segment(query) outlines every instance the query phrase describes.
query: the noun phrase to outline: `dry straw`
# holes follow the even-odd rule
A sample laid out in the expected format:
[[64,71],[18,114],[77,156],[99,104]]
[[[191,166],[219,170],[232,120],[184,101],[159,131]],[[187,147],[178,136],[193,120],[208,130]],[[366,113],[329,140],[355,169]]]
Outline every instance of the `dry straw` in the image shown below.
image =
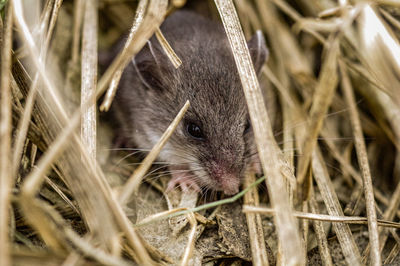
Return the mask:
[[[202,11],[206,10],[224,26],[244,91],[264,176],[258,179],[251,173],[246,173],[242,191],[230,198],[209,199],[208,195],[201,195],[196,206],[177,207],[190,196],[179,193],[165,194],[164,173],[159,180],[151,180],[150,167],[157,162],[157,157],[189,107],[187,102],[158,142],[136,168],[129,167],[126,158],[116,167],[108,167],[122,154],[118,152],[107,153],[112,134],[105,134],[108,125],[96,115],[97,101],[104,92],[101,110],[109,110],[124,68],[154,34],[172,63],[177,69],[186,59],[178,57],[159,28],[165,17],[184,5],[185,1],[150,0],[130,1],[0,0],[0,62],[0,265],[40,265],[44,263],[66,265],[92,262],[103,265],[158,265],[173,264],[190,265],[208,261],[223,263],[251,260],[254,265],[304,265],[319,260],[323,265],[346,264],[354,265],[392,263],[400,259],[400,239],[395,230],[400,227],[400,116],[399,5],[397,1],[376,1],[372,4],[346,1],[326,1],[244,0],[187,1],[190,6]],[[257,31],[266,37],[271,56],[257,78],[245,41]],[[98,58],[102,51],[130,29],[124,48],[98,77]]]

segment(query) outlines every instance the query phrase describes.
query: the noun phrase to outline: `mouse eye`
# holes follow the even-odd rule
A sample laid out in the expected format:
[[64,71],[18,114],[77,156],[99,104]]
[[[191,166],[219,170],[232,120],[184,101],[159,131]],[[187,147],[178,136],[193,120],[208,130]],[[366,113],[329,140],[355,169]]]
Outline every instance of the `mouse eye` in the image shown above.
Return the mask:
[[201,127],[194,123],[188,123],[186,129],[188,134],[192,137],[196,139],[203,140],[205,137],[203,133]]

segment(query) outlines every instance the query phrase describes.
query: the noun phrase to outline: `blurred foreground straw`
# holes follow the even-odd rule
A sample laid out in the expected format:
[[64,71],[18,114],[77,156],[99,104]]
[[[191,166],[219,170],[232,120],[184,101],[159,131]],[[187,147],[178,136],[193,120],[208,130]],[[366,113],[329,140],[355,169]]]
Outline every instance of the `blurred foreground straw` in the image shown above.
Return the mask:
[[[326,265],[346,263],[354,265],[392,263],[400,261],[399,237],[394,229],[387,229],[380,225],[397,228],[400,215],[400,44],[400,7],[396,1],[376,1],[372,3],[329,0],[325,1],[243,0],[188,1],[189,6],[200,2],[211,7],[209,17],[219,15],[227,33],[244,90],[266,180],[266,188],[253,189],[244,197],[246,215],[241,233],[248,236],[249,257],[241,256],[218,246],[202,245],[203,238],[215,233],[214,242],[224,236],[224,245],[231,239],[220,233],[226,225],[220,216],[220,204],[243,204],[225,199],[210,205],[199,206],[189,215],[191,228],[179,230],[184,236],[183,246],[173,245],[176,235],[157,231],[156,222],[167,223],[166,208],[147,217],[148,224],[133,228],[134,219],[142,210],[136,208],[135,201],[147,207],[157,201],[165,208],[164,198],[138,198],[136,192],[163,191],[162,184],[145,177],[162,145],[158,146],[137,170],[119,165],[111,175],[99,159],[108,154],[107,162],[114,159],[109,147],[100,146],[101,135],[106,125],[96,119],[95,102],[109,86],[115,89],[122,69],[155,32],[176,65],[181,62],[158,29],[167,13],[183,5],[183,1],[149,0],[134,1],[0,0],[1,20],[0,138],[0,265],[22,264],[26,265],[84,263],[118,265],[135,263],[142,264],[189,263],[209,261],[217,263],[252,261],[255,266],[270,263],[298,265],[314,263],[316,255]],[[258,81],[253,69],[244,37],[253,35],[256,30],[261,30],[269,43],[270,57]],[[131,25],[131,35],[122,51],[115,58],[108,69],[97,79],[98,46],[112,43],[129,30],[122,25]],[[298,223],[295,217],[315,220],[311,231],[308,223]],[[79,135],[79,124],[90,129],[83,139]],[[275,217],[274,225],[263,215],[266,211]],[[112,97],[107,95],[104,110],[110,106]],[[245,186],[250,186],[254,179],[250,174]],[[209,247],[215,253],[202,250],[203,246]],[[153,239],[165,239],[162,246]],[[118,171],[130,173],[116,177]],[[125,178],[136,172],[130,182]],[[88,108],[91,116],[83,115]],[[273,243],[277,236],[280,244]]]

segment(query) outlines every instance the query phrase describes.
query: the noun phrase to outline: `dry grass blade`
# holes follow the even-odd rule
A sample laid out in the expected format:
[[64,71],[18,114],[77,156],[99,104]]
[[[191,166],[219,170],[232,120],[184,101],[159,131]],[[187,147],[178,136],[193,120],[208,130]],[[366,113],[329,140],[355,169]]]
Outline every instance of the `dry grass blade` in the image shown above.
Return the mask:
[[[116,231],[110,230],[115,227],[114,222],[110,216],[106,216],[103,211],[107,209],[105,195],[91,193],[94,188],[99,188],[99,180],[96,171],[92,171],[94,163],[88,156],[76,135],[72,134],[74,129],[79,123],[79,114],[72,118],[67,126],[68,130],[62,132],[56,142],[55,148],[52,147],[43,158],[41,168],[37,171],[33,171],[30,176],[26,185],[24,185],[25,191],[28,195],[35,195],[36,190],[39,188],[43,180],[43,176],[60,153],[61,149],[65,148],[68,144],[65,140],[74,135],[72,140],[76,145],[69,149],[67,153],[63,154],[65,160],[57,161],[64,174],[71,189],[77,195],[76,199],[82,209],[86,209],[83,213],[86,221],[89,227],[92,231],[97,233],[103,245],[107,245],[114,246],[111,242],[115,241]],[[54,86],[50,82],[49,76],[44,67],[44,62],[41,61],[36,45],[24,19],[22,5],[21,1],[14,1],[14,12],[17,24],[21,31],[19,33],[27,46],[35,67],[39,72],[44,84],[44,92],[48,97],[45,102],[43,97],[38,104],[43,112],[47,110],[48,113],[53,115],[43,123],[51,130],[45,129],[44,133],[48,134],[47,139],[50,142],[58,132],[54,132],[60,129],[61,123],[67,123],[67,116],[61,100],[58,96],[58,92]],[[82,152],[82,160],[77,158],[79,152]],[[99,206],[104,205],[99,208],[93,208],[94,203]],[[49,117],[45,114],[41,113],[41,117]],[[77,175],[78,171],[84,172],[83,174]],[[87,192],[92,197],[85,197]],[[102,230],[101,227],[107,227],[107,230]],[[100,222],[98,217],[102,217]],[[98,213],[93,215],[94,211]],[[83,167],[76,167],[79,165]]]
[[274,139],[271,127],[259,85],[246,44],[234,6],[231,0],[215,0],[216,5],[219,12],[227,34],[233,53],[244,91],[248,106],[251,120],[254,130],[258,153],[260,157],[269,190],[273,207],[277,210],[275,217],[275,221],[282,249],[284,261],[287,265],[303,264],[305,260],[300,238],[300,234],[295,220],[291,212],[288,194],[285,187],[281,169],[285,164],[280,156],[281,153]]
[[322,127],[323,121],[330,104],[333,98],[334,92],[338,84],[337,65],[337,58],[339,50],[339,42],[335,37],[332,41],[327,51],[327,55],[323,64],[318,84],[313,97],[313,103],[310,112],[310,120],[307,133],[304,142],[302,152],[303,150],[303,156],[299,159],[297,177],[299,183],[304,182],[311,158],[311,155],[315,148],[319,132]]
[[[82,77],[81,86],[81,108],[82,112],[81,129],[81,135],[83,144],[85,145],[90,156],[94,158],[96,157],[96,99],[94,96],[96,91],[97,73],[97,60],[98,56],[97,49],[98,45],[97,36],[97,2],[94,0],[85,0],[83,29],[82,40],[82,66],[81,79]],[[84,106],[88,101],[90,101],[89,106]]]
[[168,42],[165,38],[160,29],[158,29],[155,33],[155,35],[161,46],[167,55],[170,61],[174,66],[175,68],[179,68],[179,67],[182,63],[181,59],[179,58]]
[[[119,225],[126,233],[128,241],[137,251],[139,259],[142,263],[151,261],[146,252],[138,241],[134,231],[129,226],[129,222],[123,212],[115,202],[104,196],[108,195],[110,198],[110,193],[106,194],[91,194],[89,201],[97,197],[98,199],[95,200],[97,205],[104,202],[101,198],[102,198],[108,202],[112,208],[112,210],[117,219]],[[79,113],[75,113],[67,127],[67,131],[62,131],[61,138],[57,138],[56,145],[51,147],[51,148],[43,158],[47,158],[42,163],[42,168],[33,175],[35,181],[33,182],[36,186],[31,190],[31,184],[27,184],[26,187],[29,191],[24,193],[34,193],[35,189],[37,189],[41,182],[41,176],[45,173],[46,169],[53,160],[51,155],[55,155],[59,154],[61,149],[65,147],[65,142],[79,123]],[[89,227],[106,226],[110,229],[114,227],[112,224],[106,225],[105,221],[112,221],[111,216],[104,217],[100,219],[106,212],[107,207],[91,208],[91,203],[87,201],[89,198],[77,198],[77,200],[83,200],[79,203],[81,207],[86,209],[83,213],[86,219],[89,219]],[[87,179],[87,173],[81,176],[86,178],[83,180],[79,180],[80,183],[70,187],[73,189],[82,190],[89,189],[94,192],[96,190],[92,189],[104,181],[98,179],[97,175],[92,176],[95,179]],[[149,13],[149,22],[158,18],[158,16],[154,16],[154,12],[160,15],[164,14],[166,12],[158,12],[162,9],[164,1],[152,1],[153,7]],[[95,173],[101,173],[98,171],[93,171],[94,167],[93,163],[84,151],[82,146],[75,137],[73,141],[78,141],[77,147],[83,151],[84,159],[89,167],[84,169],[93,175]],[[114,236],[110,237],[113,232],[112,230],[103,230],[99,229],[94,231],[99,233],[99,235],[105,237],[103,244],[116,240]],[[28,38],[30,35],[21,15],[19,23],[22,25],[24,36],[33,49],[30,50],[34,51],[34,43]],[[133,47],[133,52],[137,52],[139,48],[137,42]],[[81,191],[78,191],[74,194],[83,196],[86,194]],[[87,182],[95,182],[95,184],[85,186],[81,186]],[[151,34],[143,28],[142,35]],[[105,89],[104,83],[99,85],[101,91]],[[75,179],[70,179],[67,181],[74,183],[79,181]],[[41,67],[40,62],[35,60],[37,66]],[[101,212],[94,215],[89,215],[92,213],[97,211]],[[74,162],[66,159],[66,164]],[[44,72],[42,73],[43,79],[45,79]],[[103,187],[98,190],[102,190],[107,189]],[[70,168],[72,171],[77,168]],[[20,9],[18,14],[22,14]],[[49,86],[49,81],[45,84]],[[91,219],[97,217],[95,221]],[[32,181],[32,177],[28,180]],[[90,190],[86,192],[90,194]],[[102,224],[98,224],[100,220]],[[112,76],[109,71],[109,76]],[[164,11],[166,6],[164,5]],[[149,25],[155,25],[153,23]],[[130,59],[126,59],[127,62]],[[144,41],[142,41],[143,46]]]
[[377,223],[377,218],[375,208],[375,202],[373,190],[372,179],[363,135],[360,120],[357,111],[350,81],[343,63],[339,62],[339,64],[342,76],[342,88],[344,91],[346,101],[350,109],[350,120],[352,125],[357,155],[363,178],[364,189],[364,193],[366,201],[369,231],[369,239],[372,250],[370,254],[371,263],[374,265],[381,265],[381,260],[379,244],[379,239]]
[[51,165],[57,158],[65,149],[69,143],[66,141],[70,138],[80,121],[79,116],[75,116],[74,119],[70,123],[56,139],[53,143],[51,147],[41,158],[38,162],[36,168],[26,177],[21,190],[21,194],[26,194],[33,198],[35,193],[39,188],[44,180],[44,177],[47,171],[50,169]]
[[288,85],[288,74],[296,74],[300,73],[308,75],[312,72],[311,67],[305,56],[301,51],[301,48],[298,44],[295,38],[290,31],[289,27],[280,20],[272,2],[267,1],[257,0],[256,4],[259,10],[260,14],[262,14],[261,19],[269,37],[271,44],[271,50],[273,50],[277,60],[275,68],[278,73],[277,75],[285,87]]
[[69,206],[78,214],[80,214],[80,212],[76,206],[73,203],[65,194],[53,181],[46,176],[45,179],[46,183],[50,185],[56,192],[68,205]]
[[362,50],[361,55],[369,72],[386,88],[385,92],[374,89],[370,92],[375,94],[375,98],[381,106],[394,131],[397,140],[400,140],[400,93],[398,92],[399,84],[398,76],[400,72],[400,61],[398,55],[400,52],[400,45],[398,40],[388,30],[383,21],[376,14],[370,5],[366,5],[363,10],[360,19],[360,42]]
[[180,265],[183,266],[189,265],[189,262],[193,252],[196,238],[197,224],[196,218],[192,212],[191,212],[187,215],[188,217],[188,219],[191,226],[191,230],[188,239],[188,243],[183,255],[182,258]]
[[[400,183],[398,183],[395,190],[390,199],[388,206],[383,215],[383,219],[391,221],[393,220],[399,207],[400,203]],[[379,236],[381,248],[380,246],[380,251],[382,251],[385,244],[388,236],[388,232],[382,231]]]
[[1,90],[0,93],[0,256],[1,260],[0,264],[5,265],[11,265],[9,233],[10,205],[11,188],[14,183],[11,165],[11,157],[9,156],[11,152],[11,131],[12,127],[11,122],[12,117],[11,102],[11,92],[10,77],[12,37],[13,5],[9,2],[5,11],[6,13],[5,20],[0,31],[0,49],[1,53],[0,86]]
[[[343,216],[343,212],[340,205],[339,201],[335,192],[327,170],[320,153],[318,149],[312,156],[312,166],[315,179],[329,214],[335,216]],[[348,225],[339,223],[335,223],[333,226],[337,236],[347,263],[350,265],[361,265],[361,258],[360,254],[353,237],[350,229]]]
[[[302,23],[300,22],[304,19],[297,13],[297,11],[293,9],[290,5],[282,0],[273,0],[274,3],[284,12],[289,16],[294,19],[297,23]],[[326,46],[326,42],[323,36],[316,31],[313,30],[313,29],[306,27],[304,27],[304,30],[309,33]]]
[[393,247],[391,251],[385,260],[384,262],[385,266],[386,264],[390,264],[394,262],[395,258],[396,258],[400,251],[400,246],[397,242]]
[[[250,243],[252,254],[252,261],[253,265],[263,265],[268,266],[269,264],[267,255],[266,250],[265,242],[261,219],[260,215],[256,213],[246,213],[247,226],[249,231]],[[259,202],[259,197],[257,189],[254,188],[244,195],[244,202],[245,204],[258,206]],[[255,182],[255,178],[254,174],[247,174],[245,178],[244,185],[246,187]]]
[[48,92],[51,96],[56,106],[55,110],[59,111],[60,116],[66,117],[66,114],[63,108],[59,98],[56,94],[56,91],[54,86],[51,82],[46,72],[45,68],[44,63],[40,58],[40,54],[33,37],[24,18],[23,7],[21,0],[15,0],[14,3],[14,11],[15,21],[20,31],[19,33],[24,42],[28,49],[30,55],[32,55],[32,60]]
[[105,265],[122,266],[128,266],[132,265],[132,264],[118,257],[110,255],[110,254],[105,252],[97,247],[94,246],[89,242],[81,238],[76,232],[69,228],[64,228],[64,232],[67,239],[83,253],[87,256],[96,260],[101,264]]
[[[318,221],[353,224],[359,224],[368,225],[368,220],[364,217],[356,217],[328,215],[294,211],[293,215],[298,218]],[[262,207],[254,206],[248,206],[243,206],[243,211],[246,213],[274,214],[275,210],[271,208]],[[377,225],[384,227],[396,228],[400,228],[400,224],[384,220],[377,220]]]
[[284,98],[287,105],[292,108],[295,108],[295,102],[294,100],[288,91],[284,86],[277,78],[272,72],[268,66],[264,66],[263,69],[263,74],[267,75],[266,76],[277,89],[282,96]]
[[324,140],[332,153],[336,160],[341,163],[342,167],[348,172],[359,185],[362,185],[362,178],[361,176],[354,168],[350,163],[346,161],[337,149],[332,140],[329,139],[329,135],[327,134],[328,130],[324,128],[321,132],[322,137],[323,135]]
[[[39,76],[38,72],[35,76],[34,80],[28,94],[25,106],[23,116],[19,123],[18,128],[18,136],[15,142],[14,148],[13,161],[13,170],[12,172],[15,177],[22,154],[22,150],[24,145],[26,136],[28,129],[35,100],[39,85]],[[57,19],[59,10],[63,0],[58,0],[53,3],[53,9],[51,12],[51,8],[48,8],[43,16],[44,17],[50,17],[49,27],[46,33],[45,31],[46,27],[44,26],[48,20],[43,19],[41,26],[40,39],[44,39],[40,50],[41,61],[45,62],[46,54],[50,41]]]
[[[95,192],[94,187],[99,186],[103,182],[102,186],[99,190],[106,194],[101,194],[97,193],[96,196],[92,194],[89,200],[95,200],[97,205],[103,202],[102,198],[107,201],[113,212],[119,225],[126,234],[128,241],[137,252],[140,263],[151,263],[151,260],[130,225],[128,220],[120,207],[114,199],[110,199],[110,189],[96,174],[101,174],[100,169],[94,170],[95,166],[85,152],[78,139],[74,137],[73,140],[79,143],[77,146],[81,151],[84,159],[89,167],[81,169],[87,171],[91,171],[79,176],[85,177],[84,180],[69,179],[68,181],[74,183],[79,182],[76,186],[72,185],[71,188],[79,190],[88,189]],[[25,193],[33,195],[42,182],[41,178],[55,158],[66,145],[65,141],[72,135],[73,131],[79,124],[79,116],[80,112],[76,112],[73,116],[65,130],[63,130],[59,137],[47,152],[40,162],[41,166],[38,171],[34,171],[27,180],[25,187]],[[107,207],[91,208],[91,203],[87,201],[89,198],[78,198],[79,195],[84,196],[87,194],[80,191],[76,191],[77,200],[80,201],[80,207],[87,210],[82,212],[89,221],[89,227],[105,226],[110,229],[115,226],[111,224],[107,225],[106,221],[112,221],[110,216],[100,218],[103,214],[107,214]],[[166,12],[161,8],[166,7],[165,1],[152,1],[153,5],[149,13],[150,18],[148,22],[156,20],[161,21],[158,17]],[[31,40],[29,32],[23,20],[21,8],[19,8],[19,20],[26,42],[30,44],[31,52],[35,50],[34,44]],[[105,244],[115,240],[115,236],[109,237],[113,234],[112,230],[103,230],[93,230],[106,238],[100,243]],[[143,41],[135,43],[131,48],[131,53],[135,53],[139,50],[139,46],[144,44],[143,36],[149,34],[148,27],[142,30],[140,37]],[[96,96],[97,96],[105,89],[104,83],[97,86],[100,87]],[[85,182],[96,182],[90,185],[82,186]],[[45,73],[39,70],[44,80],[46,80]],[[42,70],[40,62],[36,60],[36,65]],[[75,160],[65,160],[64,163],[73,163]],[[87,174],[92,175],[93,179],[87,178]],[[69,168],[73,171],[81,168]],[[45,82],[48,89],[50,82]],[[97,211],[101,212],[94,215],[92,213]],[[109,78],[112,72],[109,72],[108,77]],[[159,16],[154,16],[156,12]],[[114,64],[115,68],[119,64]],[[90,220],[96,217],[96,220]],[[55,105],[60,108],[59,104]],[[61,111],[61,115],[65,114]],[[97,223],[101,220],[101,224]],[[149,24],[154,26],[154,23]],[[82,160],[77,163],[82,163]]]
[[132,57],[139,51],[156,31],[159,27],[164,19],[167,9],[168,1],[164,0],[152,0],[147,8],[146,15],[136,33],[133,35],[132,40],[127,47],[122,50],[118,56],[117,56],[98,82],[97,93],[98,96],[102,94],[105,91],[106,87],[112,79],[114,74],[120,69],[124,69],[126,65],[130,62]]
[[84,4],[83,0],[75,0],[74,3],[74,20],[73,33],[73,37],[71,53],[71,58],[72,64],[76,64],[78,60],[79,56],[79,52],[81,32],[81,26],[83,18]]
[[131,265],[112,255],[105,252],[99,248],[94,246],[88,242],[88,240],[82,238],[75,232],[65,224],[65,222],[59,214],[51,207],[44,202],[37,199],[24,198],[24,195],[20,201],[21,206],[27,217],[32,218],[28,220],[33,223],[32,224],[41,234],[43,236],[46,243],[55,250],[59,252],[68,245],[72,244],[72,248],[76,248],[85,255],[92,258],[105,265]]
[[[328,247],[328,243],[326,235],[322,222],[314,220],[314,231],[316,232],[316,236],[318,243],[318,248],[324,265],[328,266],[333,265],[332,258]],[[309,201],[310,208],[312,213],[318,213],[318,207],[314,194],[312,194]]]
[[[268,265],[339,264],[363,265],[367,259],[376,266],[381,262],[396,264],[400,258],[400,238],[396,232],[400,227],[396,219],[400,216],[400,61],[399,4],[389,0],[356,3],[346,0],[331,1],[245,0],[143,0],[137,1],[93,0],[0,0],[0,265],[65,265],[90,264],[97,265],[236,264]],[[111,104],[124,69],[151,38],[163,47],[164,58],[155,63],[178,67],[181,62],[168,43],[185,45],[180,38],[181,27],[159,32],[166,15],[178,18],[183,4],[186,12],[195,13],[225,27],[228,39],[220,38],[214,43],[230,46],[236,64],[227,66],[227,71],[240,75],[230,81],[242,84],[251,123],[251,135],[244,135],[245,149],[243,190],[229,198],[213,189],[190,193],[178,189],[165,193],[164,188],[174,170],[169,162],[154,160],[174,129],[168,129],[142,163],[139,149],[127,139],[121,138],[115,112],[96,116],[94,106],[101,95],[107,90],[101,109],[107,110]],[[201,54],[192,53],[177,70],[157,73],[170,82],[186,76],[186,60],[199,60],[214,74],[212,63],[225,59],[225,53],[218,48],[210,58],[201,58]],[[258,73],[254,73],[251,60],[254,50],[245,47],[263,33],[269,47],[268,60]],[[200,179],[207,166],[202,160],[212,149],[198,153],[196,148],[186,149],[183,141],[179,155],[196,161],[185,171]],[[219,77],[224,68],[218,68],[214,79],[194,63],[190,78],[206,80],[199,87],[228,81]],[[265,176],[254,181],[247,168],[253,159]],[[105,70],[104,75],[96,77],[98,66]],[[184,27],[203,27],[191,21]],[[161,92],[150,96],[163,100]],[[199,118],[205,124],[214,117]],[[97,45],[102,52],[97,62]],[[152,68],[146,69],[146,75],[152,76]],[[214,38],[212,31],[203,37]],[[131,69],[127,69],[127,87]],[[254,154],[248,154],[248,144]],[[211,106],[209,112],[219,109]],[[152,163],[155,171],[148,170]]]
[[[122,67],[115,71],[115,72],[108,89],[105,95],[105,97],[99,109],[102,111],[108,111],[111,105],[113,99],[116,93],[119,82],[124,68]],[[128,38],[124,46],[124,50],[128,48],[133,38],[137,32],[139,27],[143,21],[146,8],[148,4],[148,0],[141,0],[138,5],[132,26],[129,33]]]
[[18,136],[15,142],[12,164],[12,172],[13,176],[16,176],[20,162],[26,137],[27,132],[30,124],[33,107],[37,92],[37,88],[38,76],[37,76],[28,94],[22,118],[19,122],[18,129]]
[[181,109],[175,118],[163,134],[160,139],[157,143],[152,149],[140,165],[134,172],[128,180],[125,185],[119,196],[119,200],[120,204],[124,206],[127,201],[133,192],[137,189],[141,182],[143,177],[151,166],[153,162],[157,157],[161,150],[168,140],[176,128],[186,112],[190,105],[188,100]]
[[63,2],[63,0],[55,0],[52,11],[48,29],[47,32],[45,40],[45,44],[43,48],[43,49],[47,50],[48,47],[50,42],[50,38],[54,30],[60,9],[61,6]]
[[54,226],[53,221],[50,217],[49,210],[45,208],[43,202],[35,198],[30,197],[30,195],[26,194],[21,194],[20,203],[21,209],[28,222],[32,227],[36,229],[39,234],[46,245],[53,250],[60,253],[66,248],[65,244],[66,244],[63,240],[63,236],[58,227]]

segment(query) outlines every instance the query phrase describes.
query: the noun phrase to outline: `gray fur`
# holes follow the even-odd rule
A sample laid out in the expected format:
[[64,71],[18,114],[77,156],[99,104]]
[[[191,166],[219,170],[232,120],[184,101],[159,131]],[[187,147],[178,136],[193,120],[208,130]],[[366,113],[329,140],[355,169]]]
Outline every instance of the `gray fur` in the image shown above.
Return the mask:
[[[160,29],[183,63],[178,70],[173,67],[154,36],[124,71],[117,94],[112,107],[120,127],[119,134],[128,139],[137,148],[150,149],[172,121],[187,99],[191,104],[189,110],[161,154],[160,159],[172,164],[187,164],[195,175],[199,185],[217,190],[222,190],[229,195],[236,192],[242,175],[249,164],[248,154],[255,152],[252,131],[244,133],[248,117],[247,106],[231,50],[222,25],[187,11],[178,11],[166,19]],[[263,35],[257,34],[249,43],[249,49],[258,72],[268,56]],[[185,121],[194,121],[202,127],[206,137],[203,141],[193,139],[186,132]],[[217,178],[213,177],[217,171],[227,178]]]

